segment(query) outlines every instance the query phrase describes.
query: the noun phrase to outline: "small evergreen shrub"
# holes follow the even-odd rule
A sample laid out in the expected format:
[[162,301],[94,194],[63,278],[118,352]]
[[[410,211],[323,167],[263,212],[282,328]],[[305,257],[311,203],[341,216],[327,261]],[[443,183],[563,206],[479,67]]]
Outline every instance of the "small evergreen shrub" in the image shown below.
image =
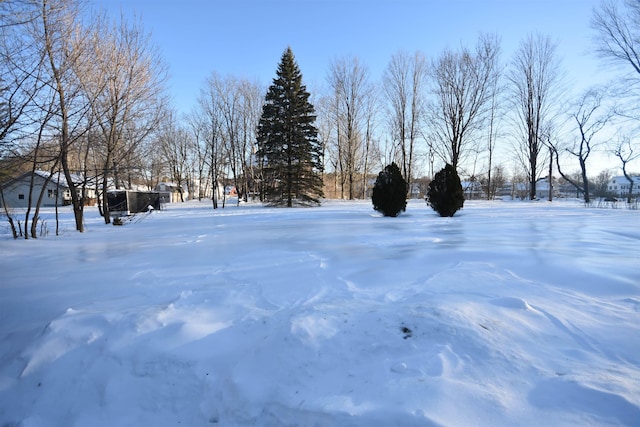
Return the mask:
[[375,211],[381,212],[384,216],[395,217],[399,215],[401,211],[406,211],[406,196],[408,187],[398,167],[394,162],[387,166],[379,173],[374,186],[372,196],[373,207]]
[[460,179],[455,169],[451,165],[447,164],[443,169],[437,172],[433,180],[429,185],[426,201],[441,217],[452,217],[457,211],[463,207],[464,199],[464,195]]

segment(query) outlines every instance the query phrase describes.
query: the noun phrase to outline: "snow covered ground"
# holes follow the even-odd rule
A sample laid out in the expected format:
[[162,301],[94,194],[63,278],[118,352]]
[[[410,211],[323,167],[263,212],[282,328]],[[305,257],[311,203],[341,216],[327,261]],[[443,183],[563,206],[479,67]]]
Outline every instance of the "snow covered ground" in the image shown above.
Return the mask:
[[[13,242],[3,222],[0,232],[0,427],[93,426],[513,426],[640,425],[640,212],[622,209],[588,209],[571,202],[470,202],[453,218],[440,218],[421,201],[412,202],[399,218],[384,218],[372,210],[370,202],[328,202],[318,209],[274,209],[251,205],[212,210],[209,203],[192,202],[140,217],[120,227],[102,225],[96,210],[87,210],[87,233],[74,233],[70,211],[64,210],[63,236]],[[50,216],[46,225],[52,234],[55,225]]]

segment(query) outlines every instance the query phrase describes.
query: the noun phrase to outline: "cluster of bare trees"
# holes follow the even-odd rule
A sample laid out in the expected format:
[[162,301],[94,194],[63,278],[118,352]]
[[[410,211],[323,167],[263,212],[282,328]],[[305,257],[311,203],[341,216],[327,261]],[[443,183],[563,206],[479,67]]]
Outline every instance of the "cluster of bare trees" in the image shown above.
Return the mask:
[[613,147],[614,154],[621,162],[623,173],[629,183],[629,189],[627,201],[631,201],[634,181],[626,167],[629,163],[640,158],[640,147],[637,141],[638,123],[640,119],[640,113],[638,109],[638,93],[640,82],[640,2],[633,0],[624,0],[623,4],[612,0],[604,0],[599,8],[595,10],[591,24],[596,33],[595,40],[597,53],[606,61],[623,71],[617,85],[618,90],[614,93],[621,103],[616,109],[615,114],[626,122],[628,131],[619,133],[617,140]]
[[328,78],[331,94],[329,95],[331,108],[323,112],[331,116],[325,119],[331,122],[329,139],[327,146],[329,153],[328,159],[332,164],[332,168],[338,181],[340,197],[351,199],[361,196],[366,183],[357,189],[356,185],[362,176],[366,178],[369,171],[375,108],[375,88],[369,78],[369,72],[358,57],[335,59],[331,65]]
[[256,158],[256,132],[262,109],[264,95],[262,85],[256,82],[231,76],[222,77],[214,72],[207,80],[201,92],[197,105],[189,115],[188,120],[191,138],[196,149],[196,162],[184,170],[197,171],[197,179],[200,184],[201,190],[198,194],[199,199],[210,193],[206,189],[211,188],[213,207],[217,208],[218,199],[222,198],[224,203],[224,189],[217,188],[219,183],[230,183],[238,194],[238,203],[260,193],[260,168]]
[[[640,150],[636,136],[631,136],[638,132],[640,117],[637,106],[640,77],[640,3],[633,0],[616,1],[605,0],[594,10],[591,25],[595,32],[595,51],[603,59],[621,72],[617,78],[606,86],[595,86],[588,88],[574,99],[563,104],[558,98],[566,93],[563,89],[554,45],[548,40],[536,47],[542,52],[538,57],[548,59],[537,64],[540,70],[547,68],[545,72],[540,71],[533,75],[546,76],[546,80],[538,79],[540,97],[529,103],[540,107],[538,114],[531,114],[532,120],[523,122],[535,124],[528,127],[530,151],[548,149],[549,173],[551,177],[554,156],[558,173],[583,196],[585,203],[591,203],[590,182],[587,171],[587,160],[594,151],[601,149],[618,158],[624,175],[629,182],[627,199],[630,203],[634,190],[634,181],[627,168],[628,164],[640,157]],[[570,159],[570,164],[579,168],[574,177],[562,171],[560,156]],[[558,125],[562,118],[566,119],[564,133],[559,132]],[[528,171],[535,170],[535,165],[531,163]],[[524,58],[522,49],[516,58]],[[559,115],[559,108],[565,111]],[[540,141],[537,145],[530,141]],[[521,115],[527,110],[521,109]]]
[[[523,40],[509,61],[502,62],[499,38],[493,35],[480,35],[474,48],[447,49],[429,63],[421,52],[399,52],[392,57],[379,84],[371,81],[367,68],[358,57],[344,58],[332,62],[328,76],[329,90],[320,100],[319,117],[320,134],[326,146],[326,170],[333,174],[334,195],[344,198],[360,197],[366,187],[367,175],[393,161],[400,165],[405,180],[410,184],[416,181],[415,170],[433,175],[433,162],[452,164],[462,175],[481,182],[487,197],[492,198],[505,175],[506,161],[496,163],[495,156],[500,144],[503,152],[512,151],[507,160],[516,171],[523,171],[528,199],[536,199],[536,184],[546,173],[550,200],[555,170],[583,196],[586,203],[590,203],[590,194],[587,159],[597,149],[617,157],[630,184],[629,199],[632,195],[633,181],[627,167],[640,156],[636,134],[640,117],[637,108],[640,67],[640,3],[634,0],[619,2],[605,0],[594,12],[592,26],[596,32],[596,51],[601,57],[623,68],[621,81],[602,87],[590,87],[573,99],[569,96],[571,89],[564,79],[556,42],[541,34],[531,34]],[[562,169],[578,170],[577,174],[568,173]],[[360,179],[362,183],[357,189],[353,186]]]
[[[434,163],[448,163],[470,179],[482,181],[487,197],[492,198],[506,177],[505,164],[495,160],[499,140],[503,150],[511,150],[516,169],[524,172],[528,198],[536,198],[536,184],[545,170],[543,165],[548,164],[551,169],[548,176],[553,176],[553,159],[560,169],[559,157],[576,156],[585,182],[580,184],[560,170],[561,174],[588,197],[586,160],[591,149],[596,146],[595,136],[608,123],[609,117],[601,100],[602,91],[591,90],[569,108],[560,98],[566,93],[555,43],[543,35],[533,34],[523,40],[509,63],[501,62],[499,38],[494,35],[480,35],[474,48],[463,46],[456,50],[447,49],[430,62],[421,51],[411,54],[400,51],[391,57],[380,84],[372,82],[367,68],[358,57],[341,58],[332,62],[327,79],[329,89],[319,99],[319,131],[326,148],[326,169],[333,178],[334,196],[344,198],[362,197],[367,187],[367,176],[394,161],[400,166],[404,178],[410,184],[416,182],[415,172],[433,175]],[[567,118],[573,118],[578,126],[568,131]],[[564,118],[561,111],[570,111]]]
[[405,179],[413,177],[414,168],[416,161],[416,146],[423,133],[423,124],[425,113],[425,91],[428,68],[425,56],[420,52],[415,52],[412,56],[405,52],[398,52],[391,58],[383,77],[383,86],[388,107],[387,114],[387,121],[390,135],[392,135],[393,146],[399,153],[390,157],[399,157],[402,175]]
[[[319,109],[320,133],[327,147],[327,170],[332,171],[336,196],[346,198],[360,197],[367,188],[367,177],[391,162],[398,164],[410,191],[421,174],[433,174],[434,164],[448,163],[459,169],[464,168],[468,176],[476,175],[476,165],[480,160],[488,163],[487,177],[491,180],[492,163],[501,120],[501,108],[505,110],[505,91],[501,81],[503,66],[500,61],[500,47],[498,38],[491,35],[481,35],[474,49],[462,46],[457,50],[447,49],[430,62],[422,52],[407,53],[401,50],[392,56],[379,84],[371,82],[368,70],[359,58],[353,57],[333,61],[327,80],[330,88],[321,100]],[[354,184],[358,181],[362,183],[355,189]]]
[[[84,10],[81,0],[13,0],[1,3],[0,69],[2,105],[0,144],[4,175],[27,164],[32,172],[43,170],[50,172],[47,179],[62,174],[69,187],[77,231],[84,231],[83,213],[89,187],[93,186],[97,194],[105,194],[109,180],[119,181],[119,173],[138,163],[135,159],[144,156],[145,145],[163,114],[165,69],[161,60],[139,22],[129,22],[122,16],[118,21]],[[31,194],[24,223],[24,236],[34,235],[42,195]],[[102,205],[105,222],[111,221],[104,195]],[[12,216],[3,202],[7,216]],[[31,221],[31,231],[26,229]]]
[[534,199],[536,195],[536,184],[540,174],[540,161],[545,149],[544,135],[552,128],[554,119],[558,108],[560,69],[556,52],[556,45],[547,37],[538,35],[528,37],[520,46],[514,56],[508,76],[509,86],[512,94],[515,114],[513,118],[515,133],[516,154],[528,178],[530,199]]

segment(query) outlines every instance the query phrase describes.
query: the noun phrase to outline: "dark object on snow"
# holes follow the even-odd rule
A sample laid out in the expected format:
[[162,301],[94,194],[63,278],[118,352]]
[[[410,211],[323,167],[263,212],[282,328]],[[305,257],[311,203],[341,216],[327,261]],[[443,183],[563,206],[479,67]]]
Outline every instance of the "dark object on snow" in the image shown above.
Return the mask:
[[400,329],[403,334],[403,339],[407,339],[412,337],[413,335],[413,331],[409,328],[405,326],[402,326]]
[[401,173],[398,167],[395,163],[391,163],[390,165],[386,166],[384,170],[379,173],[374,186],[372,196],[373,207],[375,211],[381,212],[384,216],[395,217],[399,215],[401,211],[406,211],[406,198],[408,186]]
[[429,185],[426,201],[441,217],[452,217],[457,211],[463,207],[464,201],[464,194],[459,176],[453,166],[447,164],[444,168],[437,173]]
[[160,210],[160,192],[146,192],[127,190],[114,190],[107,192],[107,198],[109,209],[109,213],[114,217],[126,216],[137,213],[146,212],[150,209]]

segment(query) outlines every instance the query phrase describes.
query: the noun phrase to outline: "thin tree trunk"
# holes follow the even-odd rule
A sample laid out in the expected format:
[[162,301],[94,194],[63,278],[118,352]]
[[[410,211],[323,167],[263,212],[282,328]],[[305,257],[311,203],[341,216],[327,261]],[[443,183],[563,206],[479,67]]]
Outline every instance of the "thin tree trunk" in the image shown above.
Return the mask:
[[550,145],[549,149],[550,153],[549,166],[548,179],[547,177],[548,185],[548,190],[549,192],[548,197],[548,201],[551,202],[553,201],[553,156],[554,152],[552,147]]
[[14,239],[18,239],[19,236],[12,216],[6,204],[4,196],[3,189],[1,183],[0,184],[0,201],[2,204],[4,211],[5,214],[9,223],[11,231]]
[[589,184],[587,175],[586,170],[586,164],[583,158],[580,158],[581,173],[583,184],[583,188],[584,200],[585,204],[589,204],[590,202]]

